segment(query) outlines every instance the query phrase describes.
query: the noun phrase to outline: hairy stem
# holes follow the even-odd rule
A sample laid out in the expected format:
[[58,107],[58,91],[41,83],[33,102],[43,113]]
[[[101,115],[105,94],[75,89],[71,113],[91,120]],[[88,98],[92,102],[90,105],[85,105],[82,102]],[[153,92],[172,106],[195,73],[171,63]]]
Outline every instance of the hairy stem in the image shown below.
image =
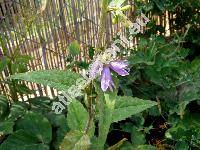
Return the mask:
[[88,107],[89,117],[85,131],[86,135],[88,133],[90,128],[92,124],[94,112],[93,114],[92,98],[93,97],[89,97],[88,100]]

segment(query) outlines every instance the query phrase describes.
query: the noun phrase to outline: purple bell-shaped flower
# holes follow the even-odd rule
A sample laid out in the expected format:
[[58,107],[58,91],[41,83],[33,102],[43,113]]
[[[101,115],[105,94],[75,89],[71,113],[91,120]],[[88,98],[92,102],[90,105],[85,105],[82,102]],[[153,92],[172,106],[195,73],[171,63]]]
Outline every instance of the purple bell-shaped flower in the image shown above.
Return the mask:
[[109,65],[104,65],[103,68],[101,75],[101,88],[104,92],[109,88],[111,90],[113,90],[113,87],[115,87],[112,78],[110,69],[111,69],[117,73],[119,75],[124,76],[129,75],[128,71],[126,70],[128,65],[128,63],[125,63],[127,62],[120,60],[116,60],[118,61],[113,61],[108,64]]

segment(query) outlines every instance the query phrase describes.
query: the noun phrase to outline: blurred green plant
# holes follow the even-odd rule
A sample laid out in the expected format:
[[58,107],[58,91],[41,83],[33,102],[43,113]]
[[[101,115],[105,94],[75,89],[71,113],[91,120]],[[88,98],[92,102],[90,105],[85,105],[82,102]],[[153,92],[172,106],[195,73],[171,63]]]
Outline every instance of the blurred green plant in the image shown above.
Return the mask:
[[[14,75],[14,74],[27,72],[28,70],[27,64],[28,64],[31,59],[32,61],[32,57],[28,56],[29,55],[24,55],[20,53],[20,49],[19,45],[14,51],[15,52],[9,52],[9,51],[6,47],[5,43],[6,41],[8,42],[10,40],[6,40],[5,35],[4,37],[1,33],[0,36],[0,43],[2,50],[2,55],[0,59],[0,72],[5,71],[7,71],[10,75]],[[18,94],[19,92],[20,96],[22,94],[29,94],[33,92],[23,83],[19,83],[19,82],[15,80],[11,80],[4,78],[3,77],[1,73],[1,76],[0,81],[9,86],[10,92],[10,96],[13,101],[17,101],[18,99],[17,93]]]

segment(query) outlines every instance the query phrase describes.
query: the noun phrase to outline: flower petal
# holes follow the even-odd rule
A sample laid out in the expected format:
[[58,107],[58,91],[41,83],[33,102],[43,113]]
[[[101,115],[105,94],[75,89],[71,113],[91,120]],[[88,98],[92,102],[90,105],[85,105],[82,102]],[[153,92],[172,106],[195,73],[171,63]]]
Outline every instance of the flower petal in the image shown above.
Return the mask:
[[113,80],[111,80],[109,87],[112,92],[113,90],[113,86],[115,89],[115,86]]
[[120,69],[112,68],[113,70],[121,76],[125,76],[129,75],[129,72],[128,71],[124,69]]
[[102,62],[101,62],[98,60],[96,60],[91,66],[90,68],[89,75],[90,78],[95,78],[97,74],[98,74],[103,70],[103,66]]
[[101,89],[105,92],[108,88],[109,87],[112,91],[112,86],[114,86],[114,83],[112,79],[110,70],[109,66],[105,66],[103,69],[101,79]]
[[128,71],[126,70],[125,70],[128,65],[129,64],[125,61],[120,60],[118,61],[110,62],[110,68],[114,71],[118,73],[119,75],[124,76],[129,75]]
[[122,69],[128,67],[128,64],[126,60],[116,60],[118,61],[114,61],[110,62],[110,65],[113,67],[121,68]]

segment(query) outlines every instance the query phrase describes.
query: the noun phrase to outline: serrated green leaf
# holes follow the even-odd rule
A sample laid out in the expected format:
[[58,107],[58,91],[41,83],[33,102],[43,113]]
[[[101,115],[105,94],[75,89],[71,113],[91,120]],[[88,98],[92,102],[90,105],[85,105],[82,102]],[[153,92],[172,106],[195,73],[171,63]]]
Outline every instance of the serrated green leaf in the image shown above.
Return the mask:
[[68,133],[67,134],[64,139],[62,143],[61,142],[60,150],[88,150],[90,146],[91,145],[89,136],[85,134],[81,133],[83,132],[78,131],[74,130],[76,131],[71,131]]
[[28,106],[26,104],[19,102],[17,102],[13,104],[12,105],[10,109],[10,113],[6,119],[10,121],[16,121],[16,120],[24,115],[25,115],[25,114],[27,110],[26,106]]
[[117,122],[125,119],[129,117],[132,117],[130,116],[141,112],[157,104],[157,103],[152,101],[139,99],[139,98],[128,97],[124,96],[122,97],[118,96],[116,99],[115,110],[114,108],[113,117],[113,122]]
[[37,137],[38,141],[40,141],[42,143],[50,144],[52,137],[52,130],[51,126],[49,122],[45,117],[40,114],[31,112],[28,112],[23,118],[18,121],[16,125],[16,129],[22,129],[27,132],[31,134],[33,136]]
[[19,130],[17,131],[13,134],[11,135],[1,144],[0,149],[3,150],[49,150],[49,147],[47,145],[41,144],[38,143],[38,139],[35,137],[34,137],[29,133],[23,130]]
[[31,110],[37,112],[41,112],[43,114],[48,112],[52,110],[51,101],[53,101],[49,99],[51,98],[45,97],[34,97],[36,98],[32,98],[28,99],[29,104],[31,105]]
[[49,86],[56,89],[61,90],[62,90],[66,91],[70,86],[75,85],[76,81],[76,80],[81,76],[77,74],[69,71],[61,70],[43,70],[39,71],[36,71],[24,73],[17,74],[10,77],[12,79],[16,79],[23,80],[31,82],[33,82],[47,86]]
[[3,134],[3,135],[10,134],[14,131],[13,130],[14,122],[8,121],[3,121],[5,122],[1,122],[0,125],[0,135]]
[[8,101],[6,97],[2,95],[0,95],[0,121],[4,119],[9,110],[9,106]]
[[27,86],[23,83],[24,84],[17,84],[16,86],[18,87],[16,91],[21,94],[33,94],[33,90],[31,90],[27,87],[29,86]]
[[89,117],[88,113],[80,102],[76,100],[73,100],[68,107],[68,113],[67,122],[70,129],[73,130],[84,131],[85,128]]

